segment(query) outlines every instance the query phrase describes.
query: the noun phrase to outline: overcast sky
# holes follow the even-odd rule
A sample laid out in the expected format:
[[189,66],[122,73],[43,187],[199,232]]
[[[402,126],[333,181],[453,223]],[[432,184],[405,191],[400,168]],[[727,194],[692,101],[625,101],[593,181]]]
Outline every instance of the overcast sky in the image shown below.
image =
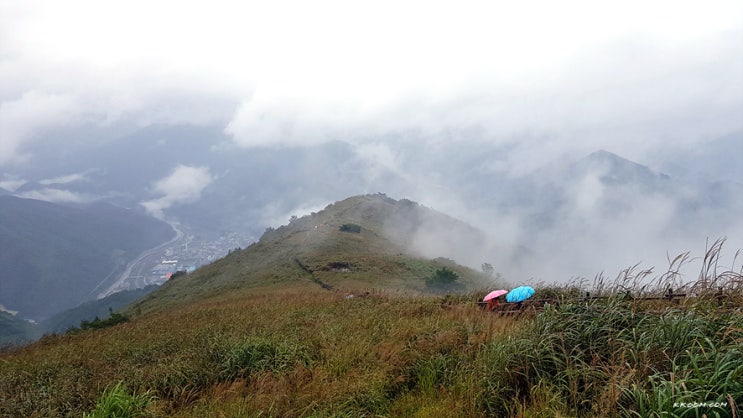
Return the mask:
[[665,144],[695,144],[743,130],[743,1],[502,1],[382,1],[366,2],[344,1],[199,2],[181,1],[28,1],[0,0],[0,171],[33,161],[33,151],[58,128],[123,123],[144,126],[155,123],[219,125],[240,147],[306,145],[339,139],[363,145],[389,133],[414,132],[420,137],[434,137],[443,132],[477,132],[476,137],[448,135],[451,140],[507,142],[528,136],[537,139],[544,153],[609,149],[637,159]]
[[[468,166],[434,173],[455,149],[463,155],[477,155],[480,149],[508,150],[492,159],[493,170],[518,176],[570,155],[577,158],[602,148],[657,169],[661,157],[672,160],[679,149],[705,150],[716,139],[728,136],[725,153],[743,155],[743,112],[743,1],[675,1],[414,1],[207,1],[0,0],[0,187],[13,191],[29,179],[51,187],[31,189],[21,196],[74,203],[97,197],[58,186],[92,181],[102,167],[69,167],[44,179],[22,178],[21,167],[32,167],[43,148],[49,155],[49,141],[70,140],[69,132],[92,132],[77,141],[110,140],[115,133],[158,124],[213,126],[237,147],[309,146],[337,140],[348,142],[356,155],[352,164],[375,190],[401,194],[487,229],[501,242],[524,242],[520,214],[492,214],[492,207],[472,208],[467,198],[454,196],[458,185],[439,186],[439,178],[467,172]],[[595,204],[603,191],[589,175],[558,228],[531,239],[532,249],[551,252],[569,236],[582,251],[567,248],[538,265],[546,272],[576,273],[582,262],[588,275],[654,257],[699,247],[706,237],[741,236],[742,223],[707,229],[697,226],[699,236],[674,240],[668,233],[677,209],[676,202],[634,191],[627,200],[635,203],[629,215],[607,224]],[[203,162],[168,161],[167,173],[151,179],[140,205],[156,216],[166,217],[171,207],[197,202],[226,171]],[[286,211],[300,215],[314,204],[320,207],[337,196],[318,196],[296,208],[286,208],[278,195],[263,211],[287,220]],[[722,168],[728,179],[743,182],[739,171]],[[378,186],[391,173],[404,184]],[[714,153],[706,165],[718,165]],[[685,172],[689,157],[679,163]],[[323,157],[317,167],[329,165]]]

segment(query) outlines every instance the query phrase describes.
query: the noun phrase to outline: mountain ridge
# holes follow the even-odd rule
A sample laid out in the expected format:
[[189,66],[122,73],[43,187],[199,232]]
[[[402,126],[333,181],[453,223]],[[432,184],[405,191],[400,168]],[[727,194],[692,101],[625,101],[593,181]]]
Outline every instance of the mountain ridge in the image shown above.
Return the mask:
[[[479,257],[502,266],[507,276],[524,275],[544,280],[568,281],[574,275],[589,277],[604,269],[616,271],[654,252],[650,266],[665,266],[665,252],[694,248],[709,237],[738,236],[743,224],[735,214],[743,205],[740,188],[727,183],[714,185],[681,173],[698,171],[697,162],[691,159],[672,171],[663,160],[694,151],[676,147],[661,156],[643,155],[642,165],[608,150],[568,155],[546,161],[537,157],[537,150],[483,143],[483,150],[461,149],[446,142],[397,150],[383,141],[369,150],[341,141],[306,147],[240,149],[214,129],[162,128],[134,132],[126,137],[133,148],[139,148],[143,156],[130,149],[119,158],[104,158],[107,146],[101,146],[79,171],[89,180],[59,187],[80,198],[103,196],[131,208],[160,197],[154,185],[182,164],[207,170],[212,180],[200,194],[187,201],[170,200],[174,203],[163,210],[165,216],[204,236],[217,236],[224,232],[243,231],[247,242],[258,240],[267,225],[277,225],[294,213],[315,210],[325,203],[361,192],[383,190],[393,196],[406,196],[446,211],[483,229],[503,247],[496,249],[486,248],[463,263],[477,267]],[[37,177],[11,172],[14,178],[42,181],[72,174],[57,165],[37,167]],[[618,251],[577,257],[593,239]],[[738,154],[736,138],[723,143],[731,161]],[[734,180],[737,170],[720,167],[715,170]],[[122,177],[133,165],[139,167],[129,183]],[[632,237],[624,233],[629,225],[640,234]],[[528,257],[521,257],[523,247],[532,249]],[[710,148],[717,148],[719,141],[710,141]],[[637,241],[646,243],[643,249],[637,248]],[[221,144],[209,149],[209,141]],[[738,237],[734,246],[743,246]],[[166,152],[170,160],[160,159]],[[577,238],[566,242],[564,236]],[[723,150],[713,149],[715,156]]]
[[258,241],[192,273],[169,280],[162,287],[129,308],[133,312],[156,310],[162,307],[219,295],[223,292],[277,286],[314,286],[341,291],[356,292],[372,288],[392,289],[416,293],[437,292],[426,286],[425,280],[438,269],[445,267],[453,269],[460,277],[461,290],[479,288],[485,284],[481,274],[448,258],[447,245],[417,248],[421,236],[440,232],[427,230],[432,225],[443,222],[449,232],[448,240],[459,246],[471,239],[475,244],[482,238],[476,229],[462,222],[406,199],[394,200],[382,194],[354,196],[331,204],[319,212],[292,218],[289,223],[276,228],[268,228]]
[[572,169],[584,174],[591,171],[599,173],[601,180],[607,184],[616,185],[622,185],[635,183],[646,184],[652,184],[652,187],[661,188],[671,180],[671,177],[666,174],[658,172],[646,166],[623,157],[619,155],[602,149],[594,152],[576,162],[572,165]]

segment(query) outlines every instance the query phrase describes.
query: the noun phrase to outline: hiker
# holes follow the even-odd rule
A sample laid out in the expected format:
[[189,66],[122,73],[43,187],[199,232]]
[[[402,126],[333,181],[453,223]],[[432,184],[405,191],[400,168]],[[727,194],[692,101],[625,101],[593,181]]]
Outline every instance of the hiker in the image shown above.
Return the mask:
[[493,298],[489,300],[488,299],[487,310],[487,311],[491,312],[496,310],[499,305],[499,303],[498,298]]

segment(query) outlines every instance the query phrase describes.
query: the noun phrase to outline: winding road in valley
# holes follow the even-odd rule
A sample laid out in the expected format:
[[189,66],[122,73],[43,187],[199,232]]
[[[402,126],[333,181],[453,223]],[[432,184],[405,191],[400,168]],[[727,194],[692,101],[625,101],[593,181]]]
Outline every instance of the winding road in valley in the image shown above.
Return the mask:
[[[144,260],[149,257],[155,255],[159,252],[164,250],[165,248],[178,242],[184,235],[182,231],[178,228],[176,224],[171,223],[170,225],[176,233],[176,236],[172,239],[164,243],[143,252],[134,260],[129,263],[124,271],[119,276],[117,280],[109,287],[104,291],[99,293],[96,297],[98,300],[111,294],[124,289],[123,285],[129,278],[133,269]],[[99,286],[103,284],[108,279],[104,279]]]

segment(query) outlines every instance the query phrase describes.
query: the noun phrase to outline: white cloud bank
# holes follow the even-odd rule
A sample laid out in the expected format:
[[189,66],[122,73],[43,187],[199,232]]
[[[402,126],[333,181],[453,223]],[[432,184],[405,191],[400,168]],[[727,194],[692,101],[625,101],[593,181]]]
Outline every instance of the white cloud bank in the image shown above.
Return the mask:
[[647,154],[670,145],[700,144],[709,139],[743,131],[743,121],[735,115],[743,114],[743,62],[743,44],[733,38],[743,38],[743,31],[709,37],[680,45],[623,40],[580,52],[540,73],[529,73],[510,79],[479,74],[454,86],[432,86],[420,90],[402,91],[388,99],[367,103],[363,97],[348,99],[330,97],[312,100],[262,86],[238,108],[226,131],[240,146],[310,146],[336,139],[354,143],[378,142],[381,138],[393,143],[408,140],[426,141],[457,140],[476,146],[478,141],[503,144],[523,142],[525,137],[537,138],[539,153],[529,143],[525,151],[538,167],[561,153],[587,153],[600,148],[611,149],[630,158],[642,160]]
[[193,167],[182,165],[178,165],[170,175],[155,182],[152,188],[153,193],[160,194],[163,196],[155,199],[142,202],[141,204],[151,215],[163,219],[165,210],[175,205],[181,204],[192,203],[199,200],[202,192],[214,179],[207,167]]
[[85,0],[20,2],[0,0],[0,165],[27,163],[44,132],[69,125],[106,124],[124,121],[138,125],[187,123],[220,125],[241,147],[311,145],[331,140],[378,142],[380,136],[416,134],[427,140],[434,136],[458,137],[451,132],[478,130],[481,140],[507,142],[525,134],[539,136],[552,143],[546,150],[611,148],[633,159],[664,141],[693,142],[742,130],[743,75],[743,3],[736,1],[628,1],[614,4],[578,0],[505,2],[471,0],[453,3],[423,1],[362,3],[330,0],[317,1],[235,2],[221,0],[205,3],[167,1],[114,3]]
[[28,156],[24,157],[20,151],[23,145],[34,140],[43,130],[66,125],[73,122],[76,114],[78,105],[75,99],[69,95],[48,93],[34,90],[26,92],[20,97],[0,102],[0,165],[15,159],[25,161]]

